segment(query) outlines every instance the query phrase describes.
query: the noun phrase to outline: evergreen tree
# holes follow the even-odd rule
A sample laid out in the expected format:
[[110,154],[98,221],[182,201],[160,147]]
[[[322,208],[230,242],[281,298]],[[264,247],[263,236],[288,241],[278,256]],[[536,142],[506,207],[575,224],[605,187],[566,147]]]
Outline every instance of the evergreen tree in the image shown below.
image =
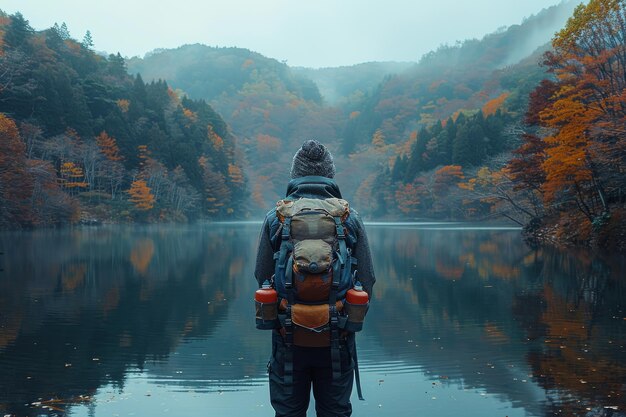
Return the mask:
[[63,22],[60,27],[58,32],[60,37],[64,40],[68,40],[71,37],[67,26],[65,22]]
[[453,142],[453,148],[452,161],[455,165],[459,165],[463,166],[467,164],[471,159],[472,152],[471,145],[469,137],[470,137],[469,127],[466,123],[460,126],[457,126],[457,130],[456,135]]
[[91,49],[93,46],[93,41],[91,33],[88,29],[85,34],[81,43],[82,46],[86,49]]
[[29,24],[28,20],[25,19],[21,13],[18,12],[11,16],[11,21],[4,35],[3,41],[6,46],[11,49],[22,49],[29,52],[31,49],[28,40],[33,36],[34,30]]
[[122,78],[126,76],[127,72],[126,64],[124,59],[119,52],[116,54],[110,54],[108,61],[108,70],[109,74],[113,76],[118,78]]

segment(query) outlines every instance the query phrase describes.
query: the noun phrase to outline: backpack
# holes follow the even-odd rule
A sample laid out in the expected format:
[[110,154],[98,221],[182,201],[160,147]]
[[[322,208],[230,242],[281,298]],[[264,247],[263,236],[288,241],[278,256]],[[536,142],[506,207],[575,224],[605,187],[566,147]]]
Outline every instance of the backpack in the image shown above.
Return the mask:
[[[313,347],[330,346],[333,379],[338,380],[341,376],[339,341],[340,331],[360,331],[369,304],[354,305],[346,302],[346,295],[356,283],[356,258],[352,257],[350,248],[355,246],[356,241],[351,224],[349,204],[346,200],[335,198],[321,199],[301,198],[296,200],[279,200],[276,205],[277,227],[271,227],[271,237],[274,247],[280,247],[274,255],[275,263],[274,286],[277,293],[282,326],[285,330],[285,343],[286,347],[284,377],[286,385],[290,386],[293,381],[292,345]],[[351,350],[354,366],[358,396],[362,401],[362,396],[354,338],[352,338]]]
[[304,346],[330,346],[332,337],[331,330],[345,328],[345,317],[342,313],[346,293],[353,285],[356,260],[352,257],[347,241],[354,238],[349,236],[350,231],[346,224],[350,214],[348,202],[342,199],[334,198],[322,199],[302,198],[297,200],[279,200],[276,206],[276,214],[280,224],[275,236],[280,232],[280,244],[279,249],[274,256],[276,260],[274,279],[275,288],[278,293],[280,304],[279,311],[284,312],[286,325],[293,325],[293,344]]

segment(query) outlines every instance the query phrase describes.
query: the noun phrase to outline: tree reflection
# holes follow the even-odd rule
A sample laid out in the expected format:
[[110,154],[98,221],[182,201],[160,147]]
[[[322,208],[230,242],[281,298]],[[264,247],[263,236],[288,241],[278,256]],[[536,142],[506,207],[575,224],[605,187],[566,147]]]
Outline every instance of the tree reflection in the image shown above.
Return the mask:
[[544,267],[542,271],[543,285],[519,300],[517,306],[526,305],[524,309],[515,309],[514,314],[523,319],[524,327],[532,339],[539,341],[528,353],[528,360],[539,383],[548,392],[549,400],[546,415],[586,416],[593,412],[597,415],[611,415],[613,408],[601,413],[607,405],[622,410],[626,409],[626,401],[624,397],[624,377],[626,373],[626,358],[624,344],[626,337],[626,327],[624,321],[623,303],[626,298],[624,277],[620,275],[624,266],[623,259],[615,257],[606,260],[592,256],[587,252],[578,252],[573,256],[553,251],[543,251]]
[[226,315],[228,305],[221,300],[233,296],[246,251],[241,249],[250,246],[249,239],[243,240],[237,230],[213,228],[202,234],[190,228],[115,228],[96,229],[5,235],[1,243],[5,253],[4,270],[0,279],[0,409],[18,415],[41,414],[27,405],[42,398],[77,398],[91,395],[100,387],[108,383],[122,387],[129,368],[142,369],[147,361],[164,360],[185,338],[210,336],[217,322]]
[[[608,261],[584,252],[534,251],[520,244],[518,234],[444,230],[395,230],[372,228],[370,232],[379,280],[383,288],[368,318],[367,330],[372,331],[387,355],[419,366],[434,377],[441,376],[458,380],[466,387],[479,387],[504,396],[533,415],[584,415],[591,410],[612,404],[624,410],[623,388],[626,360],[623,344],[626,329],[622,304],[626,297],[624,293],[624,259],[615,257]],[[518,381],[533,381],[542,393],[523,387]]]
[[[251,298],[255,283],[252,274],[258,226],[211,225],[204,227],[118,227],[0,235],[0,243],[5,253],[0,278],[0,411],[22,415],[41,414],[26,405],[38,400],[55,397],[80,401],[80,395],[93,395],[100,387],[111,385],[123,388],[129,373],[138,369],[148,376],[186,390],[209,391],[217,379],[237,390],[264,374],[270,334],[253,330]],[[367,227],[378,280],[365,330],[358,338],[365,377],[369,367],[397,367],[409,373],[417,369],[441,383],[485,391],[524,409],[529,416],[551,415],[585,416],[608,405],[624,409],[625,346],[626,341],[624,258],[600,258],[586,252],[533,250],[521,244],[518,232]],[[413,387],[406,385],[406,398],[411,398]]]

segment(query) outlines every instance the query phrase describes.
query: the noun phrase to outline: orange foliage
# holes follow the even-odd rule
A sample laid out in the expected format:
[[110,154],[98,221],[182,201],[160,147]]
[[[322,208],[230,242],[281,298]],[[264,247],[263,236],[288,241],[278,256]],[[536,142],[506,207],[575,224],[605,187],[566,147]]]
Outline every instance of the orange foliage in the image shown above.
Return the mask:
[[114,138],[110,136],[103,130],[96,138],[96,142],[107,159],[111,161],[120,161],[124,158],[120,155],[120,151]]
[[482,109],[482,112],[485,117],[496,113],[497,110],[501,108],[504,102],[510,94],[507,92],[503,92],[502,94],[486,103],[485,104]]
[[130,190],[127,191],[130,196],[130,200],[135,206],[138,210],[145,211],[149,210],[153,208],[155,202],[155,198],[151,191],[150,187],[148,187],[146,181],[142,179],[139,179],[132,182]]
[[399,210],[408,215],[411,214],[416,214],[418,211],[420,203],[420,197],[423,193],[423,191],[419,185],[411,183],[407,183],[399,186],[396,191],[395,196],[396,202]]
[[546,145],[545,156],[541,166],[545,174],[541,188],[545,204],[559,211],[581,211],[590,222],[611,212],[611,205],[617,205],[620,197],[612,198],[609,193],[619,196],[626,170],[626,161],[623,157],[626,152],[626,108],[626,44],[622,41],[626,36],[626,6],[624,2],[612,0],[590,0],[587,5],[580,5],[563,30],[558,33],[553,41],[554,52],[546,54],[546,63],[556,76],[556,83],[544,82],[531,97],[532,112],[527,119],[548,129],[549,135],[543,139]]
[[168,87],[167,92],[167,93],[169,97],[173,103],[178,104],[180,103],[180,100],[178,94],[170,87]]
[[221,151],[224,145],[224,141],[216,132],[215,133],[213,128],[210,124],[208,125],[207,126],[207,136],[211,142],[213,146],[216,151]]
[[228,164],[228,171],[229,177],[232,183],[240,185],[244,183],[244,178],[243,173],[240,168],[236,165],[232,164]]
[[185,126],[188,127],[197,122],[198,118],[197,114],[189,109],[183,108],[183,113],[187,121],[186,120]]
[[437,194],[442,194],[447,190],[454,184],[459,184],[459,181],[465,178],[461,166],[457,165],[447,165],[437,170],[434,175],[434,189]]
[[129,110],[130,105],[130,101],[126,99],[118,99],[116,102],[116,103],[119,108],[123,113],[127,113]]
[[89,184],[85,182],[83,169],[79,166],[72,162],[65,162],[61,164],[60,171],[62,185],[66,188],[72,189],[75,188],[86,188]]
[[0,217],[0,225],[4,222],[24,222],[29,220],[31,207],[28,201],[32,194],[33,184],[26,167],[25,145],[21,139],[15,122],[0,112]]

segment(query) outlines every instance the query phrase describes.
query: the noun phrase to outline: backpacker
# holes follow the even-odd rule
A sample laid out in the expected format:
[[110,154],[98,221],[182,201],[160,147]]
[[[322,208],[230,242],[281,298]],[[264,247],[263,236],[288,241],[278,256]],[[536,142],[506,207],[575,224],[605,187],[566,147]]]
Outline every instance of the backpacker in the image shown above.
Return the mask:
[[[284,337],[286,345],[314,347],[330,346],[334,378],[340,376],[339,350],[339,338],[342,331],[360,331],[369,305],[367,295],[356,281],[356,259],[352,256],[350,248],[354,246],[355,239],[350,227],[350,212],[348,202],[337,198],[319,199],[301,198],[297,200],[279,200],[276,205],[277,226],[270,229],[272,244],[279,250],[274,254],[275,266],[273,285],[277,294],[266,296],[272,290],[268,282],[257,293],[257,328],[283,327],[285,332]],[[271,322],[275,314],[267,315],[267,305],[259,300],[271,300],[277,307],[280,324]],[[348,303],[345,296],[352,301]]]

